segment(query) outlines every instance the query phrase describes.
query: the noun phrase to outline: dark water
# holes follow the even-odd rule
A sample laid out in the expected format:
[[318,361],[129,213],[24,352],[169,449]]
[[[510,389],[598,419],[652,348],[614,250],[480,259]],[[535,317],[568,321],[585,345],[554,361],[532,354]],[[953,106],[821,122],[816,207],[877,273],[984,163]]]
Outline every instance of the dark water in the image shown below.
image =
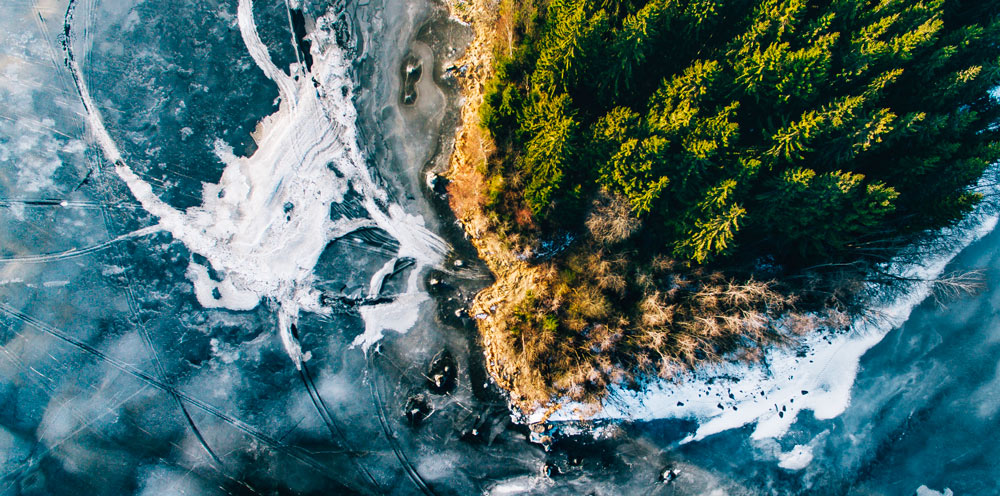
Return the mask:
[[[473,259],[423,178],[427,170],[441,167],[449,129],[455,125],[453,86],[441,67],[459,55],[469,31],[445,19],[441,8],[415,0],[339,5],[315,1],[290,14],[283,1],[257,1],[253,10],[260,36],[280,69],[297,62],[296,46],[306,47],[302,32],[329,7],[344,13],[337,34],[355,59],[361,137],[372,168],[395,200],[449,237],[457,251],[424,278],[424,288],[437,298],[405,334],[391,332],[368,352],[349,346],[364,328],[357,306],[373,274],[395,255],[399,245],[383,232],[360,232],[329,244],[315,270],[329,315],[303,314],[295,332],[312,359],[297,371],[278,340],[274,305],[264,302],[250,312],[204,309],[195,298],[185,271],[199,258],[165,232],[104,243],[157,221],[139,207],[91,138],[61,47],[66,1],[12,1],[0,7],[0,275],[0,494],[586,494],[914,494],[920,486],[963,494],[998,494],[1000,487],[995,431],[1000,410],[1000,338],[996,309],[1000,234],[994,233],[964,250],[954,267],[986,267],[991,287],[981,295],[941,307],[929,301],[864,356],[849,408],[839,417],[819,422],[807,412],[778,440],[751,441],[752,425],[678,446],[696,424],[678,419],[600,426],[600,441],[587,434],[558,441],[550,452],[528,441],[529,429],[512,423],[504,403],[483,374],[473,325],[456,314],[489,276]],[[74,47],[110,133],[128,160],[160,197],[179,209],[200,204],[202,182],[217,182],[224,167],[212,151],[216,139],[231,144],[238,155],[256,149],[251,134],[260,119],[276,110],[277,90],[248,56],[236,22],[236,1],[79,0],[72,23]],[[797,445],[810,446],[815,459],[801,471],[780,469],[777,456]],[[402,105],[403,62],[422,62],[413,105]],[[404,265],[386,283],[382,297],[402,293],[411,268]],[[350,197],[330,208],[334,217],[364,215]],[[661,479],[667,467],[679,474],[668,484]]]

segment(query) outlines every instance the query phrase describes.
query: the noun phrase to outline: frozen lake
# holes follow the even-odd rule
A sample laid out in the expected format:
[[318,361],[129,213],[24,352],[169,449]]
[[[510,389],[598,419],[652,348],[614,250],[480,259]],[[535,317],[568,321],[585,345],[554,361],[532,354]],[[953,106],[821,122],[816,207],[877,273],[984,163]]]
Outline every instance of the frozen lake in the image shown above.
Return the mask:
[[[529,428],[512,423],[506,405],[484,375],[474,325],[458,311],[490,277],[470,256],[425,180],[455,123],[454,90],[443,67],[459,57],[471,34],[438,6],[419,0],[350,3],[316,0],[9,0],[0,5],[0,380],[0,495],[131,494],[820,494],[994,494],[1000,492],[1000,446],[990,441],[1000,416],[999,232],[991,232],[961,251],[949,269],[985,268],[988,287],[982,294],[942,305],[926,300],[861,358],[846,410],[822,421],[804,409],[778,437],[754,437],[755,422],[681,444],[699,429],[694,420],[673,418],[607,425],[558,441],[550,452],[529,441]],[[407,69],[417,64],[417,83],[404,89]],[[670,467],[679,475],[668,485],[660,477]]]

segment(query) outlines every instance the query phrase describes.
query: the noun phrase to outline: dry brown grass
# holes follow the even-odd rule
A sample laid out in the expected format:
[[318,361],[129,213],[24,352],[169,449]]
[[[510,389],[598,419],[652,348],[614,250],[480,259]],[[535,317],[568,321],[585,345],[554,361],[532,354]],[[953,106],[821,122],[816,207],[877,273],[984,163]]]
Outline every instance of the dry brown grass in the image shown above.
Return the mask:
[[[493,308],[493,313],[480,326],[498,383],[510,393],[514,404],[524,411],[548,407],[560,399],[599,404],[610,385],[627,385],[651,377],[671,378],[711,360],[759,360],[762,348],[782,342],[774,327],[781,317],[786,326],[794,314],[794,300],[788,291],[771,282],[732,279],[717,271],[686,268],[662,257],[643,263],[601,249],[598,240],[583,241],[568,253],[542,265],[524,265],[509,273],[477,298],[477,308]],[[826,324],[817,320],[810,323],[815,326]]]

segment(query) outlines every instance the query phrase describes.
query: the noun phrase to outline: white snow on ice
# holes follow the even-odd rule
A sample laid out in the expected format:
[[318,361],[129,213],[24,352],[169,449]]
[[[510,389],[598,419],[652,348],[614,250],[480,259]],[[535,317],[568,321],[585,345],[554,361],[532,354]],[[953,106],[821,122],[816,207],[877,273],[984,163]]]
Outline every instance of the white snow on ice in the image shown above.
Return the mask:
[[946,487],[943,492],[931,489],[927,485],[922,485],[916,489],[916,496],[955,496],[952,490]]
[[[158,225],[195,252],[205,257],[222,280],[210,278],[209,267],[191,261],[187,274],[200,304],[208,308],[251,310],[265,298],[277,302],[281,343],[298,368],[306,358],[291,330],[301,311],[324,312],[313,284],[313,269],[328,242],[362,228],[378,227],[396,239],[400,246],[397,257],[410,257],[417,262],[406,293],[393,302],[366,308],[361,313],[366,320],[365,349],[385,328],[403,332],[415,322],[416,307],[428,297],[419,292],[416,276],[422,267],[439,264],[447,244],[424,227],[423,218],[405,213],[374,180],[359,148],[349,62],[332,37],[331,17],[321,17],[311,37],[314,63],[310,73],[300,64],[292,64],[289,75],[275,66],[257,32],[252,12],[252,0],[240,0],[237,11],[239,30],[253,60],[278,87],[281,102],[278,111],[262,120],[255,134],[259,149],[249,157],[236,156],[228,144],[217,140],[214,152],[226,166],[218,184],[204,184],[202,205],[180,211],[163,202],[124,161],[120,151],[106,129],[75,61],[71,61],[94,137],[142,207],[158,219]],[[330,220],[330,204],[341,201],[350,187],[360,195],[369,218]],[[372,291],[381,290],[382,278],[372,282]]]
[[778,466],[785,469],[795,471],[803,469],[809,465],[813,459],[813,451],[811,446],[807,445],[795,445],[789,452],[780,454]]
[[359,311],[365,323],[365,329],[364,333],[356,337],[351,346],[355,347],[359,346],[365,351],[382,338],[384,330],[393,330],[397,332],[404,332],[418,321],[420,305],[429,300],[429,296],[418,289],[418,273],[414,270],[408,279],[406,292],[391,303],[362,306]]

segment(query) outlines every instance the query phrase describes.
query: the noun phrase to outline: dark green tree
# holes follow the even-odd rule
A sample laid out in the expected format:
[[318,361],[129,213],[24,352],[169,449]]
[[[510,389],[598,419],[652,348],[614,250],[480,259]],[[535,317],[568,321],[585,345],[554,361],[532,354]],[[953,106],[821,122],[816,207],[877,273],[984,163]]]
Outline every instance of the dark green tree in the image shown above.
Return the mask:
[[[510,144],[505,149],[523,180],[502,182],[506,187],[518,189],[533,213],[543,219],[602,188],[626,199],[647,230],[666,253],[700,264],[741,253],[744,248],[773,255],[790,263],[862,256],[855,248],[859,239],[869,245],[952,224],[973,208],[982,197],[971,189],[989,165],[1000,159],[1000,106],[993,92],[1000,84],[1000,0],[733,0],[550,0],[536,36],[523,38],[519,55],[497,62],[497,77],[488,85],[481,121],[494,135]],[[571,211],[558,220],[571,229],[581,219]]]

